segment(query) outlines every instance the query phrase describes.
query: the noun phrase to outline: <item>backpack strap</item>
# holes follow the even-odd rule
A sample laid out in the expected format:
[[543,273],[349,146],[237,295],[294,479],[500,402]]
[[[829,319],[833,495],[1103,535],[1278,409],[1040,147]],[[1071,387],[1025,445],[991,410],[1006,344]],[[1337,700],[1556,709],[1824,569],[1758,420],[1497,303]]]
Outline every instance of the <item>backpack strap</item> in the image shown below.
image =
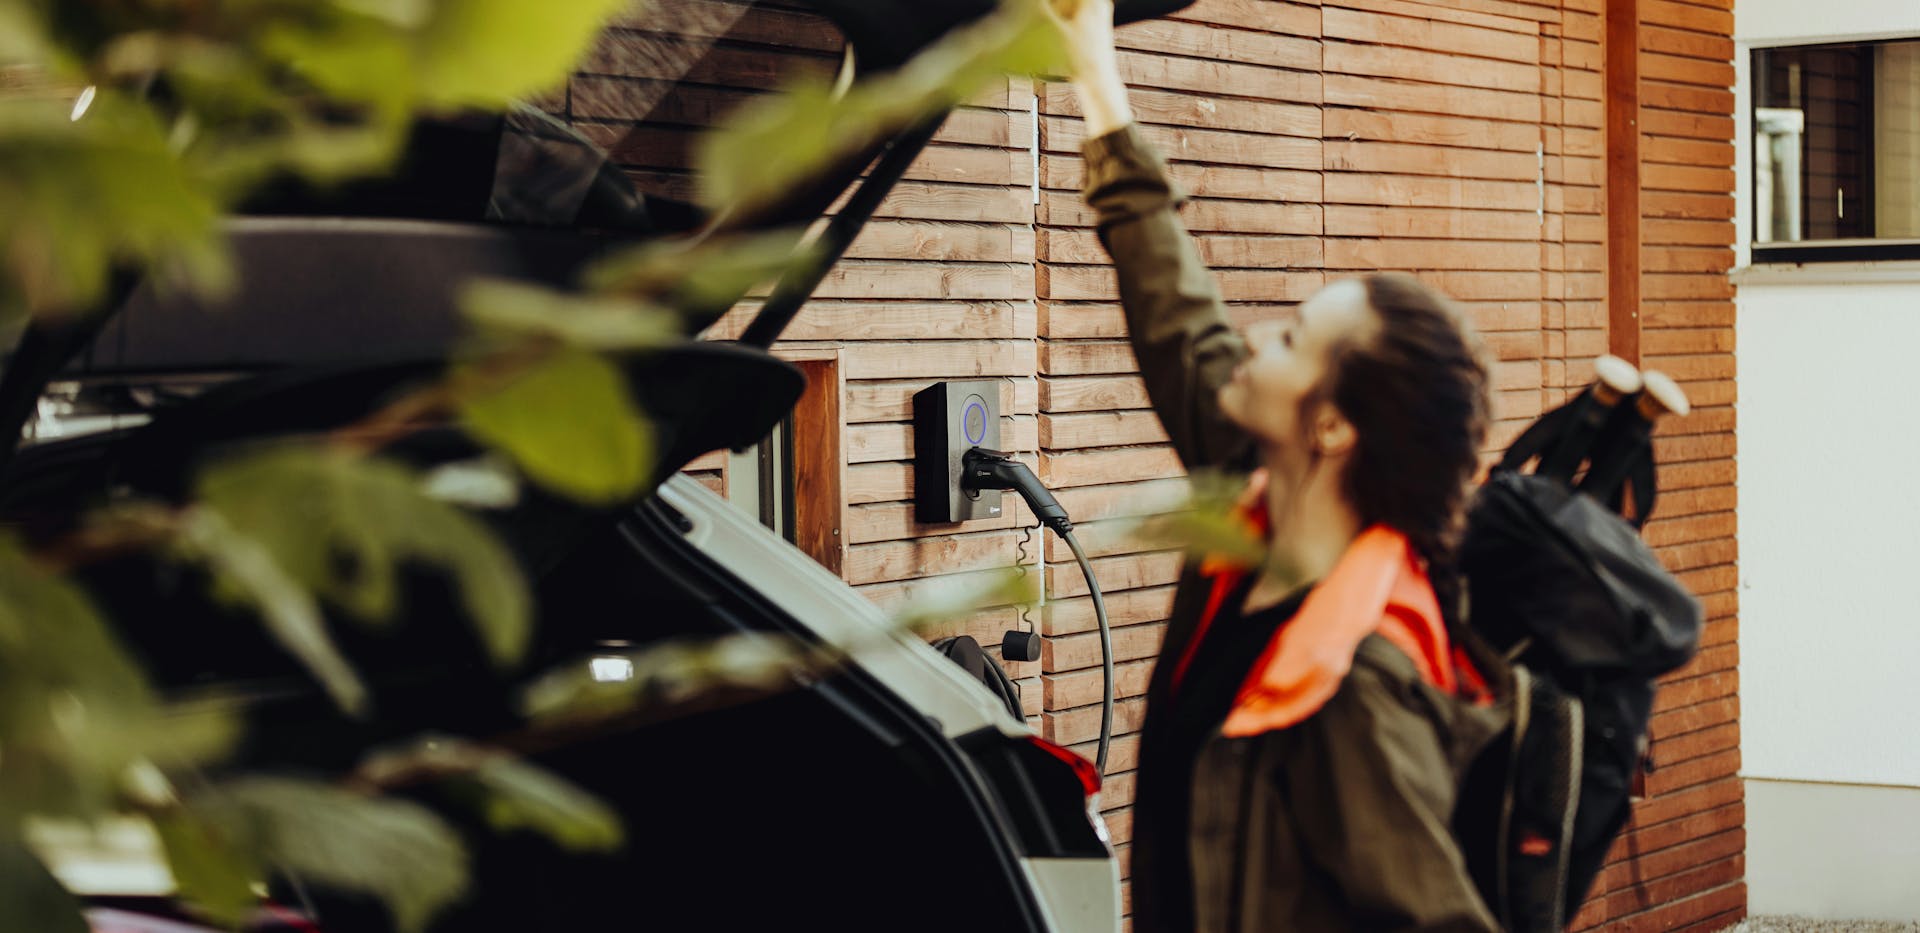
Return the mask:
[[1562,436],[1572,421],[1570,404],[1561,406],[1536,419],[1510,446],[1495,469],[1518,472],[1529,462],[1544,455]]
[[1644,525],[1655,504],[1657,492],[1650,423],[1629,405],[1618,406],[1595,441],[1593,463],[1577,489],[1592,496],[1616,512],[1622,512],[1627,490],[1631,488],[1634,507],[1631,522],[1636,528]]

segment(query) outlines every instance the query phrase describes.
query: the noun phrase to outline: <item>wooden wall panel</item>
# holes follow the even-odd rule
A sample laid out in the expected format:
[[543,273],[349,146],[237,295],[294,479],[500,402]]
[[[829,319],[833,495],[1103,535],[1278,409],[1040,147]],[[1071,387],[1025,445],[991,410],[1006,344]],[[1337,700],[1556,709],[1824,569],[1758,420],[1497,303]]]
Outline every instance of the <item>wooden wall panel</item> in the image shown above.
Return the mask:
[[1738,752],[1736,530],[1733,304],[1727,273],[1733,263],[1731,0],[1639,0],[1639,286],[1638,350],[1643,367],[1667,371],[1684,385],[1695,405],[1692,415],[1663,422],[1656,439],[1664,494],[1645,536],[1702,598],[1709,620],[1700,657],[1664,680],[1653,725],[1651,796],[1640,804],[1575,927],[1718,930],[1745,916],[1743,801]]
[[[1239,325],[1284,314],[1328,280],[1386,269],[1414,272],[1453,295],[1472,315],[1493,366],[1495,424],[1489,454],[1592,378],[1592,359],[1626,336],[1608,304],[1631,264],[1638,354],[1683,382],[1698,410],[1660,428],[1664,497],[1647,537],[1704,601],[1712,618],[1701,658],[1669,678],[1658,700],[1651,788],[1576,927],[1621,930],[1723,925],[1744,912],[1742,802],[1738,778],[1733,322],[1728,277],[1733,239],[1730,0],[1636,0],[1637,22],[1609,22],[1610,0],[1201,0],[1170,19],[1120,29],[1121,60],[1145,134],[1171,156],[1172,177],[1191,197],[1182,212]],[[1140,699],[1163,631],[1179,560],[1135,535],[1139,517],[1177,505],[1187,485],[1135,373],[1112,277],[1079,194],[1083,126],[1070,87],[1016,81],[998,85],[955,114],[785,337],[800,348],[838,351],[844,428],[843,575],[882,606],[895,606],[945,579],[966,579],[1022,561],[1046,581],[1047,602],[1029,613],[1045,639],[1043,660],[1014,666],[1030,718],[1047,736],[1091,754],[1099,712],[1098,649],[1087,590],[1068,551],[1017,505],[992,521],[928,527],[913,521],[909,395],[936,379],[987,378],[1001,382],[1002,435],[1058,492],[1092,558],[1112,612],[1119,662],[1118,736],[1102,801],[1123,868],[1128,864]],[[682,35],[719,37],[682,85],[661,96],[657,77],[681,47],[643,15],[624,21],[573,82],[565,111],[590,137],[612,148],[647,190],[684,197],[693,190],[685,169],[692,133],[781,76],[835,69],[841,48],[831,29],[806,13],[762,5],[726,22],[680,10],[713,0],[656,0]],[[996,647],[1019,613],[1001,606],[942,626]],[[1609,35],[1629,40],[1637,107],[1609,92]],[[711,329],[714,338],[736,336],[756,307],[748,302]],[[1608,140],[1624,118],[1637,128],[1624,150]],[[1617,199],[1622,176],[1641,187],[1636,199]]]

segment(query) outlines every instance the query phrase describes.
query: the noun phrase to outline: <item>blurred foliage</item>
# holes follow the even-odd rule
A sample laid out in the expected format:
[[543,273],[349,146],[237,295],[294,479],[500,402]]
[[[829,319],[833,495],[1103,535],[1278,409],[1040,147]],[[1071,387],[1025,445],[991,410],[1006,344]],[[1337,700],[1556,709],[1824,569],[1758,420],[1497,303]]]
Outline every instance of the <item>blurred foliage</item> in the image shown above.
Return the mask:
[[41,933],[88,933],[89,926],[80,914],[78,903],[16,835],[0,833],[0,929]]
[[[248,610],[344,712],[370,714],[369,691],[328,630],[330,618],[383,627],[405,620],[403,574],[422,567],[444,575],[493,662],[509,672],[530,643],[532,604],[519,564],[472,509],[511,506],[523,479],[590,506],[629,502],[655,474],[652,432],[624,370],[784,275],[820,261],[802,231],[726,232],[725,224],[982,90],[999,75],[1049,70],[1058,57],[1054,34],[1034,0],[1012,0],[1003,11],[953,36],[904,68],[844,92],[806,83],[743,107],[700,147],[706,196],[724,222],[697,236],[619,251],[589,270],[578,294],[505,282],[474,282],[462,296],[475,338],[444,378],[325,438],[232,448],[203,463],[184,502],[116,501],[88,518],[70,540],[26,544],[0,535],[0,930],[66,931],[86,928],[26,828],[50,817],[87,824],[112,816],[145,821],[183,898],[213,922],[235,926],[256,906],[258,886],[279,876],[380,897],[405,929],[418,930],[467,889],[467,854],[441,816],[394,793],[430,782],[500,832],[537,832],[572,850],[602,851],[626,844],[627,828],[593,796],[499,747],[439,736],[371,755],[356,773],[328,783],[222,769],[246,711],[234,697],[186,703],[159,694],[72,572],[89,560],[142,550],[203,571],[219,601]],[[25,319],[98,312],[115,283],[219,293],[234,281],[220,218],[265,183],[340,183],[391,167],[418,115],[490,108],[560,85],[605,18],[632,0],[104,0],[0,0],[0,334]],[[632,676],[604,679],[585,664],[549,673],[526,687],[523,706],[534,728],[566,727],[639,713],[675,714],[709,699],[778,690],[845,664],[846,653],[769,637],[741,636],[618,655]],[[957,590],[933,586],[895,619],[902,629],[985,605],[1033,599],[1012,573],[967,576]],[[454,424],[487,449],[479,458],[420,473],[379,453],[416,430]]]
[[[584,277],[585,286],[596,291],[637,297],[663,307],[674,308],[700,328],[730,308],[756,288],[785,273],[797,273],[820,259],[812,243],[803,242],[804,231],[782,230],[772,232],[709,236],[687,241],[655,242],[621,251],[597,262]],[[687,275],[687,269],[700,269],[700,275]]]
[[762,633],[741,633],[703,639],[682,639],[635,650],[607,649],[576,663],[549,671],[523,689],[519,708],[535,725],[576,730],[663,719],[750,700],[828,676],[862,652],[987,607],[1030,607],[1040,600],[1040,576],[1009,568],[934,577],[918,582],[907,600],[893,610],[887,625],[873,628],[859,637],[833,645]]
[[149,759],[184,765],[220,755],[232,737],[232,724],[216,710],[167,706],[155,693],[143,671],[119,645],[83,589],[62,576],[32,562],[13,541],[0,536],[0,738],[0,839],[28,814],[87,815],[113,807],[130,769]]
[[825,79],[809,78],[740,108],[700,143],[697,158],[705,203],[717,211],[749,212],[802,186],[805,180],[888,137],[968,100],[1008,74],[1060,73],[1065,54],[1060,35],[1051,25],[1041,0],[1008,0],[998,11],[941,39],[897,71],[857,84],[843,95]]
[[217,210],[214,199],[197,187],[169,148],[164,129],[151,110],[115,95],[94,101],[82,120],[70,120],[71,101],[0,99],[0,248],[0,324],[28,310],[44,314],[76,312],[93,307],[105,296],[110,275],[121,265],[145,267],[158,287],[192,284],[215,291],[230,285],[230,268],[215,237]]
[[1264,490],[1264,481],[1250,485],[1246,476],[1200,471],[1189,477],[1190,494],[1183,506],[1142,521],[1135,533],[1140,540],[1153,547],[1178,548],[1194,559],[1221,561],[1242,569],[1260,567],[1268,559],[1268,545],[1247,514],[1249,509],[1263,504],[1258,499]]
[[401,931],[421,931],[433,914],[465,892],[468,881],[466,853],[456,832],[431,810],[411,801],[359,794],[331,785],[287,777],[249,776],[222,783],[186,798],[182,806],[206,831],[196,836],[170,836],[170,854],[176,841],[195,850],[194,863],[213,866],[203,877],[219,886],[211,896],[187,890],[196,902],[218,899],[231,904],[233,883],[253,865],[269,865],[320,886],[373,893],[387,905]]
[[211,820],[181,808],[169,808],[151,819],[174,880],[182,896],[214,923],[226,928],[236,928],[249,917],[259,900],[253,886],[267,874],[264,868]]
[[576,725],[624,717],[676,711],[681,706],[723,690],[762,694],[790,686],[798,675],[816,665],[814,648],[796,639],[749,633],[706,639],[676,641],[638,651],[610,651],[546,674],[522,691],[521,709],[533,722],[549,725]]
[[571,851],[602,852],[619,849],[625,842],[624,831],[616,814],[597,798],[539,768],[499,749],[449,736],[432,735],[395,749],[373,753],[356,771],[351,783],[372,788],[394,788],[431,781],[449,782],[482,813],[489,827],[502,832],[533,830]]
[[271,446],[220,460],[203,471],[197,492],[201,507],[219,515],[233,536],[242,537],[265,553],[284,574],[366,623],[390,623],[399,611],[399,576],[404,563],[418,561],[441,568],[451,577],[494,662],[504,665],[518,659],[530,637],[530,599],[512,556],[476,517],[427,495],[418,476],[397,463],[298,444]]
[[1041,600],[1042,575],[1027,573],[1017,567],[938,576],[916,582],[909,598],[891,611],[893,626],[903,629],[916,629],[931,624],[961,617],[985,608],[1003,606],[1026,607],[1037,605]]
[[197,509],[183,522],[176,553],[203,564],[211,574],[217,595],[227,602],[253,606],[269,631],[289,653],[300,660],[343,710],[361,716],[368,710],[367,692],[349,663],[328,637],[316,592],[282,566],[267,546],[235,529],[216,509]]
[[45,94],[0,97],[0,241],[8,244],[0,274],[0,314],[87,311],[101,296],[110,268],[173,269],[201,288],[224,283],[215,219],[220,209],[263,181],[285,172],[324,184],[384,169],[397,157],[415,113],[468,107],[505,108],[512,100],[558,86],[608,16],[630,5],[629,0],[578,0],[540,5],[514,0],[213,0],[200,3],[147,0],[78,3],[67,0],[0,0],[0,67],[29,68],[43,76]]
[[489,826],[500,831],[532,830],[570,851],[598,852],[619,849],[626,840],[619,816],[597,798],[539,768],[506,756],[491,756],[472,773],[469,780],[482,791],[484,812]]
[[461,305],[488,345],[515,347],[528,342],[553,342],[596,351],[621,352],[656,348],[680,337],[678,322],[667,310],[620,296],[576,295],[524,283],[499,280],[480,280],[468,285]]
[[[475,437],[509,454],[529,478],[579,501],[600,506],[629,501],[650,476],[653,464],[651,429],[632,397],[620,367],[608,358],[581,348],[555,352],[516,370],[487,391],[462,393],[462,424]],[[468,378],[486,379],[476,373]]]

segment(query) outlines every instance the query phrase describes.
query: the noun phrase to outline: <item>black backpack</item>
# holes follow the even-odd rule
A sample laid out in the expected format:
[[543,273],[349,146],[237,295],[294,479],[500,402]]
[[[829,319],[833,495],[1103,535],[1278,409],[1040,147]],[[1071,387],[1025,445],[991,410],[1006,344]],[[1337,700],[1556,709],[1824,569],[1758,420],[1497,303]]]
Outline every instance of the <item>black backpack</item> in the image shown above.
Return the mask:
[[[1507,930],[1562,930],[1584,901],[1614,839],[1630,815],[1632,788],[1645,759],[1656,678],[1685,664],[1697,650],[1704,618],[1699,602],[1662,565],[1637,532],[1654,503],[1650,424],[1627,403],[1602,406],[1588,393],[1541,418],[1515,444],[1474,498],[1458,559],[1469,631],[1511,664],[1512,728],[1476,761],[1463,786],[1455,827],[1482,893]],[[1635,520],[1618,514],[1630,479]],[[1591,462],[1578,489],[1572,476],[1581,461]],[[1521,472],[1536,457],[1541,470]],[[1568,455],[1567,444],[1587,448]]]

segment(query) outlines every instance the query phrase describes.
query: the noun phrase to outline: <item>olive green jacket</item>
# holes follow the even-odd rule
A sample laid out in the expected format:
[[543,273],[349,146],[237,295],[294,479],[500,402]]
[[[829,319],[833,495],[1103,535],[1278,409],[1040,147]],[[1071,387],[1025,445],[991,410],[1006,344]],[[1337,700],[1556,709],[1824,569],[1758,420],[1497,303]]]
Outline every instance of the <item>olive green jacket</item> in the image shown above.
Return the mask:
[[[1478,894],[1450,828],[1457,788],[1467,765],[1502,726],[1502,711],[1471,706],[1425,683],[1408,657],[1376,634],[1362,642],[1340,691],[1318,712],[1295,726],[1246,738],[1226,738],[1215,728],[1195,760],[1168,761],[1156,754],[1156,737],[1167,727],[1172,662],[1158,664],[1149,687],[1137,789],[1132,868],[1135,930],[1166,931],[1498,930],[1498,925]],[[1097,214],[1099,236],[1115,263],[1130,339],[1154,407],[1188,470],[1250,467],[1251,442],[1219,409],[1215,396],[1247,349],[1229,324],[1217,288],[1175,210],[1179,202],[1160,161],[1132,126],[1085,142],[1086,198]],[[1177,590],[1161,658],[1184,656],[1208,594],[1207,582],[1190,563]],[[1169,865],[1164,848],[1182,843],[1153,834],[1155,807],[1188,806],[1185,845],[1189,868]],[[1193,793],[1187,801],[1160,799],[1156,792],[1178,768],[1192,768]]]

